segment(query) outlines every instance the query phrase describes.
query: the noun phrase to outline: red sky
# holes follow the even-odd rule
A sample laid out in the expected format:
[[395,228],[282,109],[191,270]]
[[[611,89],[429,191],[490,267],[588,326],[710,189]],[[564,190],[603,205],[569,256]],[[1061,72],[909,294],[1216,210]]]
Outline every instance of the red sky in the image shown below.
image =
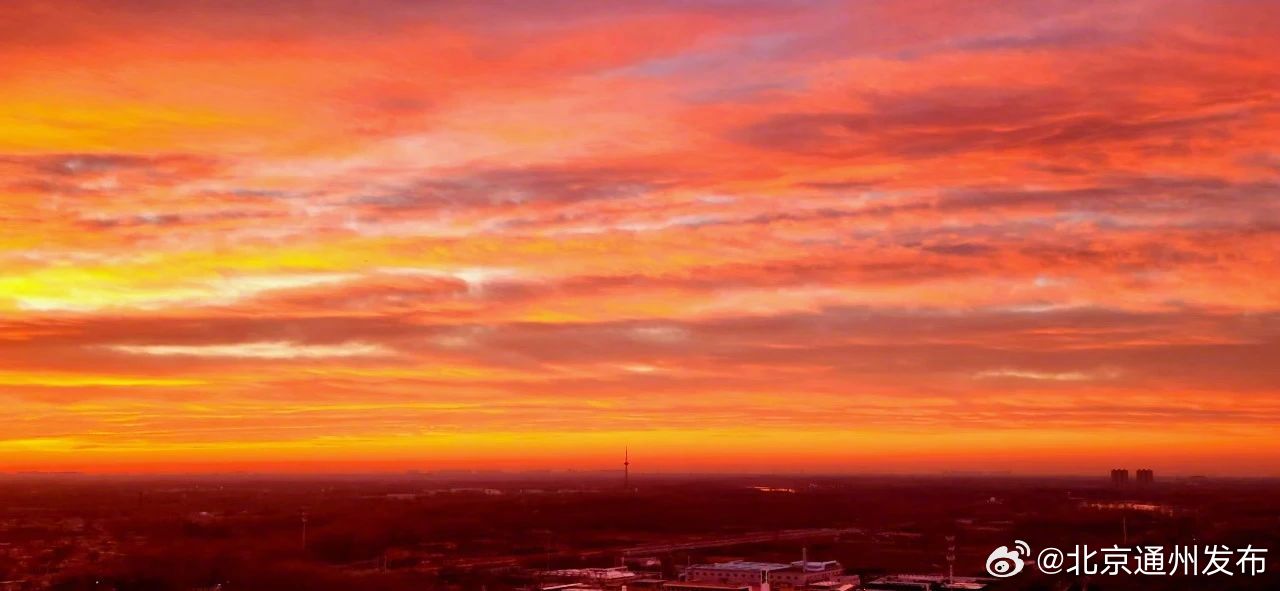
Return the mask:
[[18,2],[0,5],[0,471],[351,470],[615,466],[629,444],[638,470],[972,471],[1099,473],[1120,465],[1176,473],[1280,475],[1280,10],[1274,2],[833,2],[259,2]]

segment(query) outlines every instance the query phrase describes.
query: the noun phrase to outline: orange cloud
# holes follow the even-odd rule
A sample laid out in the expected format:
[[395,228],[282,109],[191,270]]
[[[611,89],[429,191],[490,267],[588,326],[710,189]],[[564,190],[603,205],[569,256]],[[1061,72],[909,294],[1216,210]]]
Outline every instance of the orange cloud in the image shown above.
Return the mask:
[[1096,472],[1133,457],[1163,472],[1278,473],[1280,314],[1280,152],[1275,67],[1280,21],[1260,4],[1188,2],[956,5],[824,1],[795,6],[759,2],[614,4],[572,1],[538,5],[319,2],[308,6],[236,1],[180,8],[130,1],[112,4],[9,2],[0,11],[0,390],[0,470],[372,469],[607,465],[611,446],[646,450],[654,469],[932,470],[958,468]]

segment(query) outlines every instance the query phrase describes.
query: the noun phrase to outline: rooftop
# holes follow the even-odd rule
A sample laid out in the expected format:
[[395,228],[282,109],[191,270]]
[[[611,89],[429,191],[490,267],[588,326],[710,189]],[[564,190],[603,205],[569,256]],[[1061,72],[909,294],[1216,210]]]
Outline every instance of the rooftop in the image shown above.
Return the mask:
[[707,569],[752,571],[768,571],[781,570],[792,568],[793,565],[779,563],[746,561],[737,560],[735,561],[716,563],[708,563],[692,565],[690,569],[702,568]]
[[830,560],[828,561],[798,561],[792,562],[790,566],[802,569],[806,571],[821,571],[842,568],[838,561]]
[[688,581],[672,581],[664,584],[664,587],[669,587],[689,589],[728,590],[733,590],[749,588],[749,585],[738,583],[729,583],[725,584],[712,582]]

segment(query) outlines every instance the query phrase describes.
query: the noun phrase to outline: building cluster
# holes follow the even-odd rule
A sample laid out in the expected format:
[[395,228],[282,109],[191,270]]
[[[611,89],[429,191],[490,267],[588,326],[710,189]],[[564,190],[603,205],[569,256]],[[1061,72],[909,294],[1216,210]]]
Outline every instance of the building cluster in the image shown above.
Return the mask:
[[[858,583],[857,577],[845,577],[843,568],[838,561],[811,561],[804,559],[789,563],[738,561],[692,565],[684,573],[685,584],[703,585],[708,584],[720,585],[719,589],[731,589],[741,591],[759,591],[805,589],[816,583],[840,582],[842,578],[851,588]],[[664,588],[673,591],[694,591],[677,584]],[[697,589],[707,589],[702,586]]]
[[806,558],[788,563],[735,560],[689,565],[674,579],[665,579],[656,571],[647,572],[634,570],[626,566],[542,571],[540,578],[543,582],[535,591],[977,591],[987,588],[994,580],[969,577],[955,577],[945,574],[891,574],[866,582],[856,575],[847,575],[842,565],[835,560],[811,561]]
[[544,580],[556,580],[557,584],[539,586],[540,591],[793,591],[801,590],[820,591],[853,591],[860,583],[858,576],[845,575],[843,567],[836,561],[810,561],[805,558],[791,563],[760,562],[739,560],[690,565],[675,579],[665,579],[657,572],[634,571],[627,567],[572,569],[544,571],[540,577]]
[[[26,517],[0,520],[0,591],[24,591],[48,588],[58,579],[70,573],[88,572],[119,556],[117,541],[96,525],[78,517],[65,518]],[[23,535],[8,534],[21,531]]]
[[[1119,468],[1111,470],[1110,479],[1113,486],[1119,488],[1127,487],[1130,483],[1130,475],[1128,469]],[[1150,469],[1137,469],[1135,476],[1135,481],[1138,486],[1149,486],[1154,484],[1154,472]]]

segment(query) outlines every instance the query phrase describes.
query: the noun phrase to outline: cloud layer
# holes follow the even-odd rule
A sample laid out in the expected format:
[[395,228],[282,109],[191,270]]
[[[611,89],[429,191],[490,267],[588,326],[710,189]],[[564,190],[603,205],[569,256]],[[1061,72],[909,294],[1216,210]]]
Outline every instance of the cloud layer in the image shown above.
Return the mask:
[[540,3],[536,9],[503,3],[427,4],[389,0],[370,3],[217,2],[183,10],[150,2],[6,3],[0,16],[0,404],[0,470],[372,469],[614,465],[613,450],[629,444],[654,469],[968,470],[1086,472],[1139,463],[1167,472],[1280,473],[1280,279],[1280,77],[1280,13],[1265,2],[1014,2],[993,6],[866,2]]

